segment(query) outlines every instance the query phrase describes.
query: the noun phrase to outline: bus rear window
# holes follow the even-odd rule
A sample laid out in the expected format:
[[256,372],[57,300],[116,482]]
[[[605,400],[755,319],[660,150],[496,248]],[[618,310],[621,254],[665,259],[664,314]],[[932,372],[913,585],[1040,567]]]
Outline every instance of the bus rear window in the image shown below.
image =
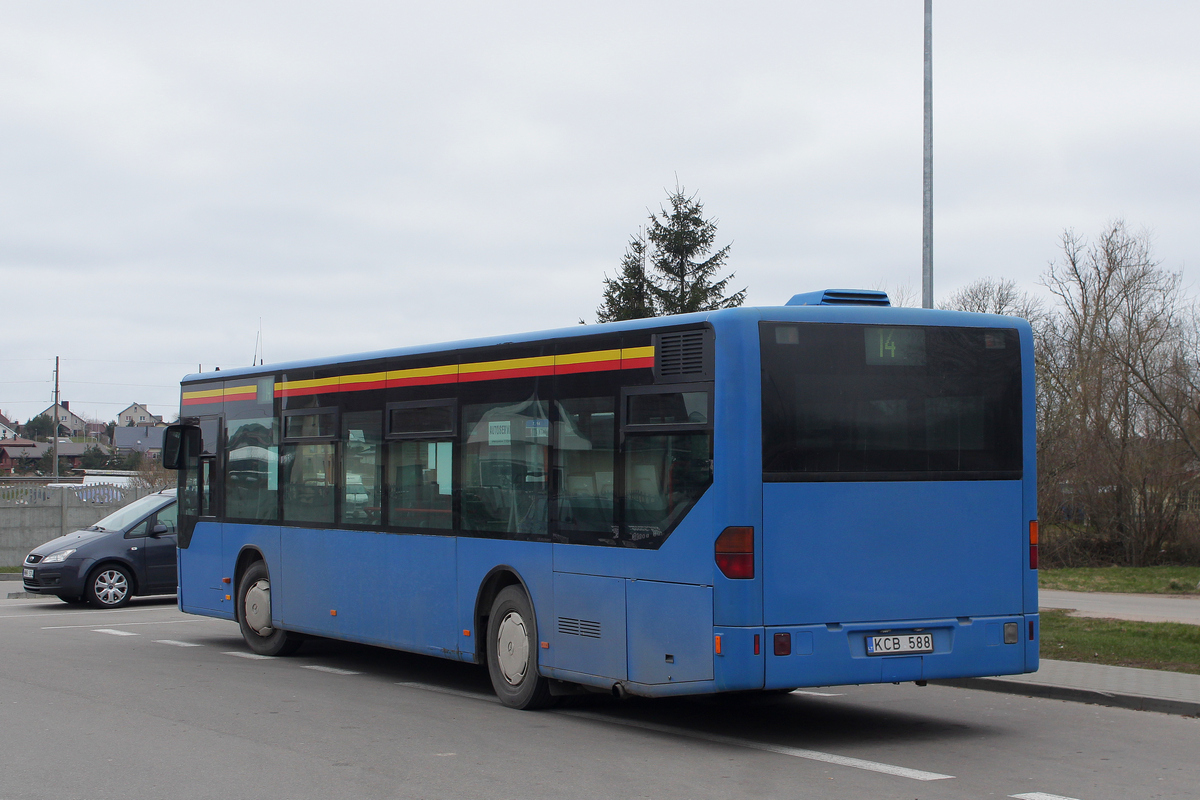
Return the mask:
[[956,480],[1020,479],[1022,457],[1020,347],[1015,329],[882,326],[812,323],[761,323],[762,368],[763,468],[766,481]]

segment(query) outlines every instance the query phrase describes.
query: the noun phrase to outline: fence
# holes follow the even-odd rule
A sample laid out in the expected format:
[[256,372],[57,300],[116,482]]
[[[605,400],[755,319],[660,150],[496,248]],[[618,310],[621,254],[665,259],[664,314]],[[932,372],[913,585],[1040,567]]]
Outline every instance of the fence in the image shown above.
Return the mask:
[[149,489],[136,489],[107,484],[69,486],[0,486],[0,566],[15,566],[20,564],[28,552],[38,545],[64,534],[95,524],[101,518],[126,505],[151,493]]

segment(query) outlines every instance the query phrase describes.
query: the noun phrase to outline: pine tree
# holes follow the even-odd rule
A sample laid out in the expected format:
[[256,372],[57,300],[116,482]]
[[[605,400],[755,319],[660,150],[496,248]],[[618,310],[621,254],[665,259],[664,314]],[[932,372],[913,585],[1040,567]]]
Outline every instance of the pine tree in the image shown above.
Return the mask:
[[659,213],[650,213],[648,232],[633,237],[623,259],[619,277],[615,279],[604,278],[604,301],[597,314],[601,322],[738,307],[745,301],[746,289],[725,295],[733,273],[714,281],[715,276],[724,269],[731,244],[711,253],[716,236],[717,221],[703,218],[703,204],[694,196],[688,196],[681,186],[667,196],[670,210],[662,206]]
[[621,269],[618,277],[611,279],[605,276],[603,304],[597,309],[598,322],[608,322],[658,316],[655,306],[655,287],[646,274],[646,240],[640,232],[632,237],[621,263]]
[[745,288],[728,296],[724,294],[733,273],[715,282],[713,276],[723,268],[731,246],[727,245],[705,258],[715,242],[717,222],[703,218],[703,204],[694,196],[688,197],[680,186],[668,198],[671,209],[661,208],[661,215],[652,214],[648,238],[653,248],[652,264],[657,274],[656,296],[662,314],[679,314],[740,306],[745,300]]

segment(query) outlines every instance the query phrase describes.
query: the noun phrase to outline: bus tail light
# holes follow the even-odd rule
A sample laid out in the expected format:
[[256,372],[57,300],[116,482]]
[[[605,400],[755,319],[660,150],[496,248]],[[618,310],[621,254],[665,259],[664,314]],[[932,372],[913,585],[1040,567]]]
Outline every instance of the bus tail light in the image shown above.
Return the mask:
[[752,527],[727,527],[717,538],[715,544],[715,561],[722,574],[729,579],[753,579],[755,574],[754,561],[754,532]]
[[1030,569],[1034,570],[1038,569],[1038,545],[1039,537],[1037,520],[1032,520],[1029,525],[1030,550],[1029,555]]

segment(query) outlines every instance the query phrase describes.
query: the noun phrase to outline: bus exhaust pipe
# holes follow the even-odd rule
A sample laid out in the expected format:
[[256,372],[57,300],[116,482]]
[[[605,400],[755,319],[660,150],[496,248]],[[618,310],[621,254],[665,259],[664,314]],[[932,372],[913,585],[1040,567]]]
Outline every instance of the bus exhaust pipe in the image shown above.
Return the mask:
[[625,700],[629,698],[630,694],[621,682],[615,682],[612,687],[612,695],[619,700]]

